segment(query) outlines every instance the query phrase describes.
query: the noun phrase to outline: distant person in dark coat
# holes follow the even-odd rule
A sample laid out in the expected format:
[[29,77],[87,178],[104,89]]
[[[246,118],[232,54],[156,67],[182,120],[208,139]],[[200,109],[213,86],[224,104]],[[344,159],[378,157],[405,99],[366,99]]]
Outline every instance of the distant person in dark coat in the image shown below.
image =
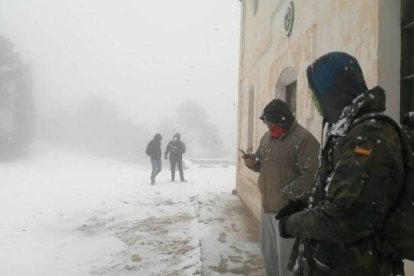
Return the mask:
[[162,156],[161,147],[161,142],[162,138],[161,134],[157,133],[154,137],[148,144],[146,149],[146,153],[150,158],[152,167],[151,180],[151,185],[155,184],[155,178],[161,170],[162,169],[161,154]]
[[180,174],[180,178],[181,182],[186,182],[185,178],[184,180],[182,161],[182,155],[185,153],[186,149],[185,145],[180,139],[180,135],[181,134],[177,133],[173,136],[173,140],[168,143],[165,153],[165,159],[167,159],[169,154],[169,158],[171,167],[171,180],[175,182],[175,168],[177,164],[178,168]]

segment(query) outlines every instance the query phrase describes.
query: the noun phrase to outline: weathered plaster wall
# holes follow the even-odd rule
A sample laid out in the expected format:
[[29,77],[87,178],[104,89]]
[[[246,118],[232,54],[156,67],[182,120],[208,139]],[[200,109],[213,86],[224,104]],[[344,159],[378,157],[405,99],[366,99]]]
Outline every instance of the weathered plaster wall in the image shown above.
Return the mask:
[[[399,10],[399,0],[393,0],[294,0],[295,14],[293,31],[289,39],[286,35],[283,23],[289,0],[260,0],[257,14],[253,13],[253,0],[241,0],[243,9],[240,62],[239,111],[239,147],[246,148],[247,141],[248,94],[250,87],[254,87],[255,93],[254,148],[256,149],[265,128],[258,118],[264,106],[277,95],[275,88],[281,74],[286,67],[292,67],[297,73],[297,120],[306,127],[319,139],[321,132],[321,118],[312,105],[305,72],[307,66],[316,58],[329,51],[345,51],[356,57],[359,61],[369,87],[380,84],[388,90],[388,107],[393,117],[399,112],[399,100],[394,93],[399,90],[399,49]],[[260,212],[260,196],[256,184],[257,176],[239,162],[238,167],[237,189],[240,197],[257,217]]]
[[399,30],[401,23],[400,17],[401,11],[401,0],[379,0],[379,20],[378,65],[378,84],[386,90],[387,96],[387,113],[396,120],[399,121],[400,99],[400,78],[401,36],[401,32],[395,30]]

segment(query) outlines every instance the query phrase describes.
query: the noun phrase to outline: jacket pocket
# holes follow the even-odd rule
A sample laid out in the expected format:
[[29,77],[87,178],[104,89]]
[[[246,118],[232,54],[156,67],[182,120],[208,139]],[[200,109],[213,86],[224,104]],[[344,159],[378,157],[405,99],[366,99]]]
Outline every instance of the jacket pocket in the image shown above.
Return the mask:
[[321,272],[325,272],[325,273],[330,271],[334,268],[335,264],[334,260],[332,257],[335,253],[330,247],[323,243],[313,242],[312,242],[310,246],[308,261],[309,266],[311,267],[317,271]]

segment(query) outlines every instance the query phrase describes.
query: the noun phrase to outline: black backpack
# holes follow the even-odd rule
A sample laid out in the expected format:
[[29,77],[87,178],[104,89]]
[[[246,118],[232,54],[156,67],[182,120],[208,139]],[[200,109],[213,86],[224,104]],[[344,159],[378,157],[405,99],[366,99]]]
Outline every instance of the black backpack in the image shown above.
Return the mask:
[[404,166],[404,183],[395,202],[385,220],[382,234],[391,247],[392,252],[400,259],[414,260],[414,159],[412,147],[410,145],[410,141],[408,136],[392,118],[382,113],[371,113],[362,116],[355,121],[354,124],[373,119],[386,121],[394,127],[400,139]]

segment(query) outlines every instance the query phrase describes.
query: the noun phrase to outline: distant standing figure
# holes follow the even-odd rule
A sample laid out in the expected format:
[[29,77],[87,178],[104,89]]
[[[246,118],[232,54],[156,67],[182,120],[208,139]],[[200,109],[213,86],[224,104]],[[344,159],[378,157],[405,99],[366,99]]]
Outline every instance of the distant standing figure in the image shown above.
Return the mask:
[[148,144],[146,150],[146,154],[150,157],[152,168],[151,177],[151,185],[155,184],[155,178],[161,170],[162,169],[161,154],[162,156],[161,147],[161,142],[162,138],[161,134],[157,133],[154,137]]
[[177,164],[178,168],[180,174],[180,178],[181,182],[186,182],[185,178],[184,180],[182,161],[182,155],[185,153],[186,149],[185,145],[180,139],[180,135],[181,134],[177,133],[173,136],[173,140],[168,143],[165,153],[165,159],[167,159],[169,153],[169,157],[171,168],[171,180],[175,182],[175,168]]

